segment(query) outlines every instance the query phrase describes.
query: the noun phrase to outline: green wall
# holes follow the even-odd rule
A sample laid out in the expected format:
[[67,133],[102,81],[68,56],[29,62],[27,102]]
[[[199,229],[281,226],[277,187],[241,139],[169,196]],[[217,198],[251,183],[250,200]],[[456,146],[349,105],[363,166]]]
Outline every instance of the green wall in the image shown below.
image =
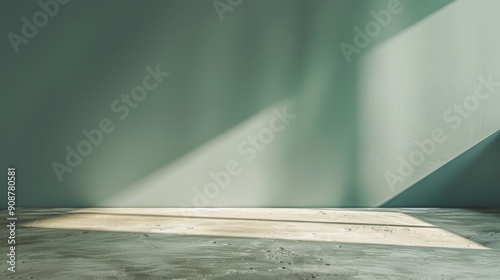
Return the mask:
[[[442,114],[473,92],[480,75],[500,80],[500,58],[496,55],[500,42],[496,29],[500,21],[494,12],[500,7],[498,1],[341,1],[220,1],[194,1],[73,1],[52,8],[53,17],[15,51],[8,33],[23,34],[23,16],[30,20],[43,8],[35,1],[2,1],[0,33],[6,35],[0,43],[1,123],[1,167],[16,166],[18,174],[17,200],[20,206],[53,206],[68,207],[91,206],[273,206],[377,206],[393,197],[500,128],[500,91],[492,94],[456,129],[449,128],[454,122],[444,122]],[[427,138],[436,127],[446,129],[447,143],[439,146],[407,177],[392,186],[387,180],[387,171],[398,173],[399,156],[408,156],[415,148],[414,140]],[[346,58],[344,42],[355,47],[356,27],[363,29],[375,19],[372,11],[383,16],[390,10],[396,11],[376,35]],[[102,139],[96,135],[90,152],[79,160],[67,154],[88,138],[81,132],[101,128]],[[128,95],[152,84],[139,102],[122,99],[122,94]],[[158,67],[169,76],[154,76],[151,72]]]

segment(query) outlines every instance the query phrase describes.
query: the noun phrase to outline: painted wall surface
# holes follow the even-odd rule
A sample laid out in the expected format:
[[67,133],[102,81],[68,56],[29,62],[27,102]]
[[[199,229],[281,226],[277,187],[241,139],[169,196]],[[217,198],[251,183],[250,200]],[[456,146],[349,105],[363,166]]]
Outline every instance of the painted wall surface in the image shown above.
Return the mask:
[[499,19],[493,15],[500,5],[497,1],[455,1],[382,43],[363,58],[361,89],[359,93],[360,109],[360,160],[359,185],[370,202],[387,200],[395,192],[399,192],[423,178],[500,128],[500,56],[495,53],[500,43],[500,34],[494,31]]
[[442,167],[385,203],[383,207],[420,207],[481,208],[499,208],[499,203],[498,198],[500,195],[500,174],[498,171],[498,164],[500,156],[500,132],[497,132],[480,143],[446,164]]
[[[495,0],[429,1],[292,1],[286,0],[218,1],[69,1],[34,1],[5,1],[1,8],[0,73],[1,168],[17,167],[17,201],[20,206],[119,206],[123,207],[186,206],[273,206],[305,207],[310,206],[379,206],[500,128],[500,35],[498,31],[500,2]],[[1,206],[6,207],[5,193],[1,192]],[[424,141],[419,153],[416,141]]]

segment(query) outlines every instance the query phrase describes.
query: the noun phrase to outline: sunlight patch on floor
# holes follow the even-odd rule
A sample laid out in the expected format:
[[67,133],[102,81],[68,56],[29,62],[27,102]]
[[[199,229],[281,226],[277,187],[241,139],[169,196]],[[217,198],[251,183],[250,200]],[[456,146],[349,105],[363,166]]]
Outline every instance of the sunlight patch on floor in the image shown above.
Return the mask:
[[369,244],[470,249],[490,249],[468,239],[403,213],[371,210],[310,209],[250,208],[219,209],[155,208],[112,208],[108,209],[92,208],[64,211],[64,214],[50,218],[24,223],[23,226],[30,227],[57,229],[70,229],[100,231],[155,233],[175,235],[214,236],[273,239]]

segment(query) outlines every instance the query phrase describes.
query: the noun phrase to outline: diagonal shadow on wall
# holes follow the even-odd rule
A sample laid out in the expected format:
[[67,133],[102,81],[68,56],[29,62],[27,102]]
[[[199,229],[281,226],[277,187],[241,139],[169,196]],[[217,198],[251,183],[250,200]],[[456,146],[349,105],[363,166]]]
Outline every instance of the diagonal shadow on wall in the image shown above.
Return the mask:
[[500,131],[490,136],[478,144],[443,166],[436,171],[406,190],[382,205],[382,207],[438,207],[483,208],[496,208],[500,207],[500,202],[498,198],[500,195],[500,174],[499,170],[500,152]]

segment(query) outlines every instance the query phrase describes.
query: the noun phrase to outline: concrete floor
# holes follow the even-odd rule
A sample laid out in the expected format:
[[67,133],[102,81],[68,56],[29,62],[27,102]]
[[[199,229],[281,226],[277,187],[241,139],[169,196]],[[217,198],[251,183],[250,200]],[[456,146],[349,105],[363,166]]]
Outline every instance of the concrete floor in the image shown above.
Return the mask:
[[[17,212],[19,227],[17,231],[17,273],[7,272],[5,261],[1,279],[244,279],[500,279],[500,211],[478,211],[453,209],[187,209],[24,209]],[[3,254],[8,250],[2,241]],[[2,236],[9,234],[3,227]]]

